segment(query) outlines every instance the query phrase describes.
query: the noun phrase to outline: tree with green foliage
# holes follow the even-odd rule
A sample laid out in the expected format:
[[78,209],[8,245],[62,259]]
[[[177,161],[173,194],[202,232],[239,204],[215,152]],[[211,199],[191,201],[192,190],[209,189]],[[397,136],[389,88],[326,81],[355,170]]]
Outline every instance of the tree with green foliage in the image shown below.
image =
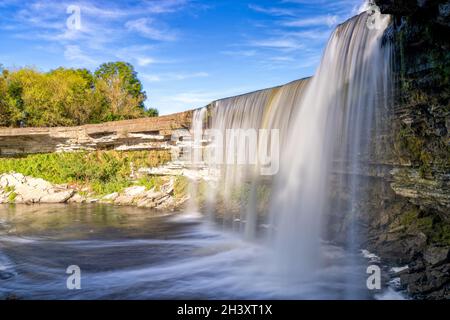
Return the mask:
[[155,108],[149,108],[145,110],[145,114],[149,117],[158,117],[159,115],[159,111]]
[[31,68],[26,68],[10,71],[6,69],[0,64],[0,126],[14,127],[23,125],[40,127],[45,126],[70,126],[143,117],[152,117],[158,115],[158,111],[154,109],[145,110],[144,103],[146,96],[142,86],[132,65],[124,62],[111,62],[101,65],[93,75],[88,69],[73,69],[59,68],[46,73],[43,73]]
[[134,98],[141,100],[139,106],[144,110],[144,102],[146,99],[146,93],[143,89],[143,86],[137,76],[137,73],[132,65],[128,63],[118,61],[120,62],[110,62],[102,64],[95,72],[95,76],[97,79],[101,79],[107,82],[111,82],[120,79],[121,83],[121,87],[127,92]]
[[6,80],[4,77],[0,77],[0,126],[13,126],[20,116],[19,108],[13,106],[14,104],[8,92],[8,85]]
[[96,84],[97,91],[99,92],[103,102],[104,110],[101,117],[101,121],[113,121],[137,118],[145,116],[144,111],[140,106],[142,102],[142,97],[140,96],[135,97],[127,90],[123,86],[123,78],[119,75],[112,75],[107,80],[101,79],[97,79]]

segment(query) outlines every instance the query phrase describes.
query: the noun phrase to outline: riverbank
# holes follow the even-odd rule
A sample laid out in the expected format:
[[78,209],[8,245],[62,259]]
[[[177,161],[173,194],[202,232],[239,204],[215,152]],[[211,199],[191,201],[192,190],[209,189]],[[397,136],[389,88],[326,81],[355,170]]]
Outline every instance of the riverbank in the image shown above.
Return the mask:
[[113,193],[101,196],[71,187],[68,185],[54,185],[43,179],[26,176],[19,173],[0,174],[0,204],[28,204],[26,205],[39,204],[72,203],[97,203],[112,204],[122,206],[134,206],[159,210],[173,211],[183,206],[188,199],[184,190],[186,181],[181,177],[169,177],[153,178],[148,185],[139,185],[139,181],[134,182],[135,185]]
[[19,173],[12,173],[0,175],[0,204],[25,204],[29,205],[34,204],[71,203],[101,203],[112,204],[122,206],[134,206],[159,210],[173,211],[183,206],[189,198],[183,191],[184,186],[181,178],[161,178],[157,180],[159,184],[152,187],[137,184],[133,186],[126,188],[119,192],[115,192],[101,197],[72,188],[67,185],[54,185],[42,179],[25,176]]
[[149,169],[153,169],[165,164],[170,160],[170,153],[166,150],[128,152],[108,151],[40,154],[16,158],[0,158],[0,204],[75,203],[106,203],[125,206],[134,206],[157,209],[174,210],[184,204],[187,200],[187,178],[183,176],[154,175],[141,172]]

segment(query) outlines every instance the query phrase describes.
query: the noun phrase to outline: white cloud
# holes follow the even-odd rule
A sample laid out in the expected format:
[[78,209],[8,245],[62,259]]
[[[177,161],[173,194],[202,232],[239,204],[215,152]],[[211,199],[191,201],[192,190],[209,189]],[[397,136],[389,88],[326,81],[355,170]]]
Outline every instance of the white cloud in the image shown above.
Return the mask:
[[75,45],[69,45],[65,47],[64,54],[65,59],[71,62],[73,62],[77,64],[88,65],[96,65],[97,63],[95,59],[93,59],[83,52],[79,46]]
[[151,82],[172,81],[180,81],[188,79],[199,78],[204,78],[209,77],[209,74],[205,72],[197,72],[193,73],[169,73],[157,75],[145,75],[145,73],[142,77],[147,81]]
[[146,81],[151,82],[160,82],[161,80],[161,78],[159,76],[155,75],[150,75],[144,74],[140,76]]
[[175,95],[171,100],[189,105],[195,104],[198,105],[205,105],[213,101],[213,99],[214,99],[212,95],[208,93],[196,93],[190,92],[192,93],[183,93]]
[[163,62],[148,54],[150,52],[154,49],[154,46],[148,45],[132,45],[134,46],[124,47],[114,51],[115,55],[118,59],[125,60],[136,64],[141,67],[145,67],[151,65],[158,64]]
[[177,80],[183,80],[193,78],[202,78],[209,77],[209,74],[206,72],[195,72],[197,73],[183,74],[173,74],[170,76]]
[[291,31],[287,32],[285,31],[282,33],[291,37],[295,37],[300,39],[321,40],[325,40],[329,38],[331,31],[332,30],[326,29],[328,30],[317,29],[313,29],[311,30],[295,31]]
[[335,15],[328,15],[324,16],[318,16],[310,18],[293,20],[284,22],[283,25],[291,27],[302,27],[321,26],[325,25],[326,26],[331,27],[330,28],[337,24],[339,17]]
[[356,15],[369,10],[370,6],[370,2],[369,0],[365,0],[360,6],[355,6],[352,11],[352,15]]
[[172,41],[176,39],[175,35],[172,31],[155,26],[153,20],[148,18],[140,18],[140,19],[128,21],[125,25],[128,31],[133,31],[138,33],[144,37],[152,40],[165,41]]
[[222,51],[221,54],[227,55],[235,57],[252,57],[256,55],[258,51],[254,50],[225,50],[227,51]]
[[270,57],[269,60],[277,62],[291,62],[296,61],[296,59],[292,57],[286,56],[276,56],[274,57]]
[[296,15],[296,11],[290,9],[282,8],[270,7],[272,8],[266,8],[261,6],[250,4],[249,7],[253,11],[262,13],[275,16],[294,16]]
[[[81,0],[77,1],[65,0],[57,2],[52,2],[41,0],[35,0],[28,3],[12,0],[0,0],[0,6],[21,5],[13,13],[2,19],[0,26],[2,30],[9,29],[9,34],[13,37],[22,39],[41,40],[57,43],[64,49],[67,45],[76,45],[98,51],[104,54],[111,49],[110,45],[121,41],[129,37],[129,31],[139,32],[145,38],[163,41],[175,40],[176,34],[167,26],[161,22],[162,16],[185,9],[188,5],[195,10],[195,6],[191,4],[191,0],[140,0],[130,3],[122,3],[111,1],[93,1]],[[81,20],[81,30],[69,30],[66,25],[66,20],[70,16],[66,11],[68,6],[74,4],[80,6]],[[135,57],[135,61],[143,67],[152,63],[145,54]]]
[[148,57],[136,57],[137,64],[140,66],[147,66],[155,63],[155,59]]
[[302,44],[301,44],[297,41],[293,39],[279,39],[273,38],[275,39],[268,39],[251,41],[249,44],[252,46],[258,47],[269,48],[279,49],[290,50],[294,50],[303,48]]

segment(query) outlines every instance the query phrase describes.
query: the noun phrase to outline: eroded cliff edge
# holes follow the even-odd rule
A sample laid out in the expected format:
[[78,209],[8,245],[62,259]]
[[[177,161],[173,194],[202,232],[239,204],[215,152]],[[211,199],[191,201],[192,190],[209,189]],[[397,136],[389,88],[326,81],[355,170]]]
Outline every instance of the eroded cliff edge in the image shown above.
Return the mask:
[[379,147],[371,159],[377,163],[374,178],[363,187],[370,189],[371,198],[365,200],[371,209],[361,220],[367,228],[367,246],[376,252],[386,261],[400,265],[408,264],[409,268],[399,274],[402,286],[413,296],[428,298],[450,298],[450,133],[450,37],[450,1],[428,0],[375,0],[382,12],[393,15],[393,24],[386,34],[386,41],[392,41],[394,50],[396,88],[393,108],[385,116],[390,125],[383,134],[376,137]]

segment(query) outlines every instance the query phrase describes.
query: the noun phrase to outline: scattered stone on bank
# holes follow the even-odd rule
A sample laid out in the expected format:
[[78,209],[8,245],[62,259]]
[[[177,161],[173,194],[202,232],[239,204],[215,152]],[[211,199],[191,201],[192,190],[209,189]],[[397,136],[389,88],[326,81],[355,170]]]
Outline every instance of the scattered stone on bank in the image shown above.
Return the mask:
[[[144,187],[138,186],[127,188],[119,195],[116,197],[114,194],[114,204],[119,205],[135,205],[144,208],[161,209],[172,210],[183,204],[188,199],[181,199],[177,201],[174,196],[174,187],[175,179],[171,177],[168,182],[161,186],[159,192],[154,188],[148,190]],[[112,194],[110,198],[113,198]]]
[[70,189],[66,186],[53,185],[45,180],[25,176],[18,173],[11,173],[9,174],[4,174],[0,175],[0,203],[32,204],[35,203],[65,203],[75,194],[75,190]]
[[119,195],[119,193],[115,192],[113,193],[112,193],[101,198],[102,201],[114,201]]
[[162,166],[150,168],[140,168],[138,171],[138,175],[151,175],[172,177],[179,176],[183,176],[193,181],[217,181],[217,178],[220,174],[219,170],[216,169],[214,170],[206,166],[201,164],[197,165],[193,165],[189,163],[181,161],[172,161]]
[[168,210],[172,211],[182,206],[189,198],[188,196],[177,199],[174,194],[175,177],[171,177],[157,190],[154,188],[148,191],[145,186],[134,186],[127,188],[121,192],[115,192],[98,199],[87,193],[87,189],[83,189],[79,192],[64,185],[54,185],[47,181],[40,179],[25,176],[18,173],[0,174],[0,204],[12,203],[21,204],[66,203],[108,203],[123,206],[135,206],[160,210]]

